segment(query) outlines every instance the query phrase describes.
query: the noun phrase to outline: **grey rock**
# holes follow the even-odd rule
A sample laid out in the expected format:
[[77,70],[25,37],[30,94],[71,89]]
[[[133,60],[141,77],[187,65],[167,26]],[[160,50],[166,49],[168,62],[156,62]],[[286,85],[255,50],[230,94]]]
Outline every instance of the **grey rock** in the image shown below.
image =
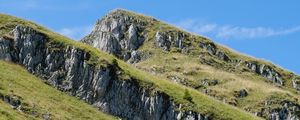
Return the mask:
[[296,79],[294,79],[293,81],[292,79],[293,87],[294,88],[297,90],[300,90],[300,80]]
[[166,33],[163,32],[157,31],[155,37],[156,44],[164,50],[167,51],[169,51],[171,47],[174,47],[182,50],[183,49],[187,48],[184,46],[187,46],[183,44],[183,42],[186,37],[187,36],[183,33],[176,31],[178,32]]
[[16,54],[12,53],[11,52],[13,48],[11,47],[13,43],[13,42],[12,40],[8,40],[4,38],[0,38],[0,59],[2,59],[6,61],[11,61],[13,60],[13,56],[16,56],[14,55]]
[[51,114],[50,113],[46,113],[42,115],[43,119],[44,120],[50,120],[51,118]]
[[141,60],[141,53],[138,51],[133,51],[131,54],[131,58],[127,61],[132,64],[137,63]]
[[157,45],[163,49],[163,50],[168,51],[169,50],[171,45],[171,41],[169,41],[169,39],[161,33],[159,32],[157,32],[155,36],[156,37],[156,41]]
[[217,56],[216,57],[227,62],[230,62],[231,60],[229,56],[224,52],[218,49],[215,44],[211,43],[209,43],[199,42],[199,47],[203,49],[206,49],[209,54],[213,56]]
[[[52,48],[47,44],[48,40],[46,36],[30,28],[19,26],[14,29],[14,41],[11,43],[2,39],[0,46],[6,48],[15,48],[13,49],[6,49],[5,54],[10,53],[16,53],[14,54],[10,54],[12,58],[16,58],[13,62],[24,65],[27,70],[35,75],[42,77],[48,83],[52,86],[73,96],[75,96],[97,107],[101,110],[122,118],[137,120],[163,120],[182,119],[197,120],[205,117],[195,112],[186,112],[185,110],[181,110],[172,100],[167,94],[141,87],[136,80],[130,78],[129,80],[120,80],[118,75],[123,73],[118,70],[118,66],[110,65],[103,67],[98,68],[86,62],[90,55],[84,51],[73,46],[62,47],[57,50]],[[0,59],[6,59],[4,57]]]
[[[262,108],[259,109],[261,110],[256,110],[255,115],[260,116],[258,117],[263,117],[269,120],[299,120],[300,118],[299,111],[300,113],[300,106],[297,101],[283,100],[275,99],[272,97],[266,100]],[[253,108],[256,109],[258,108]],[[275,106],[277,107],[274,107]]]
[[273,109],[271,113],[269,115],[268,119],[271,120],[299,120],[300,118],[299,114],[296,113],[299,113],[299,105],[295,104],[291,102],[286,102],[284,106],[284,107],[276,109]]
[[9,104],[10,104],[13,109],[19,109],[21,106],[21,102],[20,98],[19,98],[16,96],[11,96],[7,95],[3,96],[5,95],[0,95],[0,100],[1,100]]
[[84,37],[81,41],[92,46],[109,53],[114,55],[124,60],[128,60],[131,58],[130,57],[127,52],[132,52],[136,50],[143,44],[145,37],[146,33],[142,34],[138,34],[146,30],[143,28],[145,27],[147,23],[143,21],[139,21],[135,19],[135,18],[131,16],[126,14],[127,13],[121,10],[116,10],[114,11],[113,11],[102,19],[97,22],[94,29],[93,30],[88,36]]
[[130,25],[128,32],[129,36],[128,37],[128,43],[127,50],[136,50],[139,46],[140,44],[138,40],[137,31],[136,27],[132,24],[133,25]]
[[219,56],[217,57],[225,61],[230,61],[230,59],[225,53],[221,51],[217,51],[216,54],[216,56]]
[[284,84],[284,80],[280,77],[282,76],[272,68],[271,67],[264,64],[258,64],[254,62],[246,62],[248,61],[245,62],[247,67],[254,72],[266,78],[270,81],[276,83],[278,85],[282,86]]
[[214,86],[218,84],[219,84],[219,80],[213,79],[212,80],[208,79],[205,79],[201,81],[201,84],[205,86]]
[[242,98],[248,96],[248,93],[246,89],[242,89],[238,91],[235,91],[236,95],[236,97]]

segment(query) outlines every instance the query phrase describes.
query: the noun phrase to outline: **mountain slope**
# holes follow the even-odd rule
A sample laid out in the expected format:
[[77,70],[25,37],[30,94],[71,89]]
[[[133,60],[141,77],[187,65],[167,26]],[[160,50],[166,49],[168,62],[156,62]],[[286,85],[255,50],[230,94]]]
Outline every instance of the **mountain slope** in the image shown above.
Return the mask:
[[0,60],[0,112],[0,119],[11,119],[15,120],[18,119],[22,120],[27,119],[74,119],[98,119],[100,120],[117,119],[101,112],[87,104],[77,99],[73,98],[66,94],[58,91],[50,86],[46,85],[42,80],[32,75],[28,72],[21,66],[6,62]]
[[37,25],[20,19],[5,15],[1,15],[1,28],[6,28],[1,30],[2,36],[0,40],[0,46],[1,50],[0,55],[1,59],[23,65],[31,73],[43,79],[48,84],[60,90],[68,93],[81,99],[103,111],[107,112],[122,118],[135,119],[241,119],[245,120],[250,119],[260,119],[254,116],[236,108],[217,101],[210,97],[191,89],[164,79],[160,79],[139,70],[121,61],[116,59],[112,56],[97,50],[81,43],[70,40]]
[[139,69],[145,71],[154,75],[186,86],[192,88],[198,92],[206,94],[215,98],[223,102],[242,109],[258,116],[268,119],[278,119],[282,120],[289,119],[299,119],[300,106],[298,100],[300,97],[298,94],[299,86],[299,76],[293,73],[276,66],[271,63],[240,54],[230,49],[217,44],[207,38],[189,33],[167,24],[159,21],[153,18],[122,9],[118,9],[112,11],[102,18],[98,20],[92,32],[80,41],[114,55],[128,63],[134,64]]

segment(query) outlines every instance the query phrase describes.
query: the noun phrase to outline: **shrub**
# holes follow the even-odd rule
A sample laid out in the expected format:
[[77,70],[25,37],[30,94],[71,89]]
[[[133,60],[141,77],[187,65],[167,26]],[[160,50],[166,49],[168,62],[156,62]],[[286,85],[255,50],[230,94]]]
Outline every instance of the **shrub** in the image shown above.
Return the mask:
[[192,97],[188,90],[186,88],[184,94],[183,98],[188,101],[191,102],[192,102]]
[[112,65],[117,66],[118,66],[117,58],[116,60],[115,57],[112,61]]

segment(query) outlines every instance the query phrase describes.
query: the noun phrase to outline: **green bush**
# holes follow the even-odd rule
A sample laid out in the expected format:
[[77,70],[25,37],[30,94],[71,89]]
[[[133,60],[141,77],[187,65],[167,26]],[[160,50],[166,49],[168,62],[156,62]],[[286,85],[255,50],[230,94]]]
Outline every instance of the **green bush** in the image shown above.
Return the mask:
[[192,97],[188,90],[186,89],[185,88],[184,97],[183,98],[190,102],[192,102]]
[[117,58],[116,60],[115,57],[112,61],[112,65],[117,66],[118,66]]

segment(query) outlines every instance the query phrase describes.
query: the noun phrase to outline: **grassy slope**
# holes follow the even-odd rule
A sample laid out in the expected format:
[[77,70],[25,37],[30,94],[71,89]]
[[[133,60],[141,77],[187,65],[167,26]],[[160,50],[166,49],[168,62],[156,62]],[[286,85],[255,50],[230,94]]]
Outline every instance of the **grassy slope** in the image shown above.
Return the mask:
[[[204,89],[212,91],[208,94],[223,101],[224,100],[236,104],[239,108],[246,109],[260,104],[270,97],[276,96],[283,98],[280,100],[290,100],[299,103],[296,99],[300,99],[297,91],[292,87],[291,82],[294,76],[298,76],[290,72],[272,64],[272,63],[247,56],[243,55],[221,45],[217,45],[217,48],[223,51],[232,59],[237,59],[245,61],[254,61],[263,64],[269,65],[282,75],[282,77],[285,81],[285,85],[282,87],[277,86],[272,83],[268,83],[266,79],[252,72],[242,70],[249,68],[243,67],[242,66],[233,71],[227,71],[223,69],[231,70],[232,64],[223,61],[209,55],[205,56],[207,59],[215,62],[216,67],[214,67],[200,63],[199,54],[208,52],[198,47],[198,42],[212,42],[212,41],[204,37],[188,33],[175,27],[159,21],[155,21],[147,26],[148,38],[144,43],[139,50],[150,52],[153,56],[150,58],[135,65],[139,68],[146,71],[151,71],[156,70],[155,75],[167,79],[168,76],[177,76],[186,80],[186,84],[189,84],[189,86],[198,87],[198,91],[203,91]],[[190,42],[192,47],[191,52],[187,55],[179,52],[171,48],[171,52],[166,52],[156,47],[155,42],[155,34],[157,31],[173,33],[180,32],[190,36],[184,41]],[[219,80],[220,83],[214,86],[200,86],[203,79],[215,80]],[[242,89],[247,89],[249,95],[244,98],[236,98],[234,92]],[[127,11],[127,14],[137,16],[135,17],[142,20],[149,19],[149,17],[136,14]],[[286,97],[280,97],[285,95]]]
[[[270,66],[282,75],[282,76],[285,81],[285,85],[282,87],[277,86],[272,83],[268,83],[266,79],[252,72],[243,70],[248,68],[241,66],[231,72],[233,64],[222,61],[208,55],[204,56],[209,60],[215,61],[215,67],[207,65],[201,64],[199,60],[199,53],[208,52],[198,47],[198,42],[212,42],[212,41],[204,37],[188,33],[175,27],[153,19],[153,18],[143,15],[134,13],[129,11],[121,11],[124,14],[131,16],[139,21],[147,21],[148,25],[146,28],[148,37],[140,49],[140,50],[152,53],[152,57],[135,65],[143,70],[152,72],[154,70],[156,75],[167,80],[169,76],[177,76],[186,80],[186,82],[189,86],[198,87],[198,91],[202,91],[205,89],[211,91],[208,94],[223,101],[224,100],[228,103],[236,104],[239,108],[246,109],[251,108],[250,112],[256,109],[252,107],[259,105],[271,97],[279,97],[282,101],[285,100],[293,101],[299,103],[296,99],[300,99],[297,91],[292,87],[291,82],[295,75],[290,72],[272,64],[272,63],[250,57],[236,52],[226,47],[217,44],[217,48],[225,52],[230,58],[245,61],[253,61]],[[184,41],[191,43],[192,48],[190,53],[188,55],[182,54],[172,47],[171,52],[167,52],[160,49],[155,45],[155,35],[157,31],[172,33],[180,32],[190,36]],[[234,92],[242,89],[246,89],[250,94],[244,98],[237,98]],[[205,86],[201,85],[204,79],[214,80],[217,79],[220,83],[214,86]],[[229,70],[229,71],[223,70],[225,69]]]
[[[113,119],[115,118],[101,112],[89,105],[77,99],[55,89],[49,86],[42,82],[42,80],[32,75],[28,72],[22,67],[18,65],[15,65],[11,63],[0,61],[0,94],[4,95],[13,96],[18,96],[22,103],[22,105],[29,109],[27,112],[20,112],[11,108],[10,106],[2,101],[0,101],[0,119],[25,119],[41,118],[43,114],[47,113],[51,113],[51,118],[56,119],[97,119],[101,120]],[[37,113],[37,118],[29,114],[34,111],[38,112]]]
[[11,106],[10,106],[2,101],[0,101],[0,120],[23,120],[30,119],[34,119],[34,118],[30,116],[25,114],[12,109]]
[[[190,109],[202,113],[207,113],[211,114],[216,119],[241,119],[245,120],[250,119],[260,119],[256,117],[238,109],[234,107],[225,104],[213,99],[194,90],[171,82],[170,81],[157,78],[150,75],[148,73],[142,72],[131,66],[119,60],[118,61],[119,65],[129,76],[137,79],[141,85],[148,86],[152,86],[156,90],[164,92],[171,96],[171,98],[178,103],[183,104],[185,109]],[[12,24],[15,26],[18,24],[29,26],[45,34],[50,37],[50,42],[59,43],[63,45],[61,46],[71,45],[90,53],[93,57],[90,63],[95,64],[101,64],[100,60],[103,59],[110,62],[114,59],[114,57],[103,52],[100,52],[96,49],[75,41],[69,39],[65,37],[50,31],[33,23],[16,18],[11,16],[5,15],[0,15],[0,22],[1,20],[0,26],[5,26],[5,24]],[[194,103],[193,104],[184,99],[183,98],[185,89],[188,89],[193,98]],[[6,32],[13,29],[13,28],[6,28]]]
[[[212,86],[208,86],[204,85],[197,89],[198,91],[202,91],[206,89],[211,91],[210,95],[215,97],[221,100],[225,100],[228,102],[234,102],[239,107],[244,109],[257,104],[264,101],[268,96],[277,95],[283,95],[287,94],[290,95],[290,98],[295,98],[300,99],[299,95],[291,91],[281,88],[275,86],[271,83],[267,83],[265,78],[258,76],[253,73],[235,73],[223,71],[207,65],[199,64],[198,58],[188,57],[178,53],[172,54],[165,53],[161,54],[157,54],[152,58],[137,64],[138,67],[144,70],[148,71],[152,71],[154,67],[157,71],[155,75],[168,80],[167,76],[177,76],[181,78],[185,78],[187,82],[190,86],[196,86],[202,85],[202,81],[205,79],[212,80],[219,80],[219,84]],[[234,91],[238,91],[242,89],[247,89],[249,95],[244,98],[239,98],[235,97]],[[177,58],[175,60],[171,58]],[[189,61],[187,63],[184,61]]]

